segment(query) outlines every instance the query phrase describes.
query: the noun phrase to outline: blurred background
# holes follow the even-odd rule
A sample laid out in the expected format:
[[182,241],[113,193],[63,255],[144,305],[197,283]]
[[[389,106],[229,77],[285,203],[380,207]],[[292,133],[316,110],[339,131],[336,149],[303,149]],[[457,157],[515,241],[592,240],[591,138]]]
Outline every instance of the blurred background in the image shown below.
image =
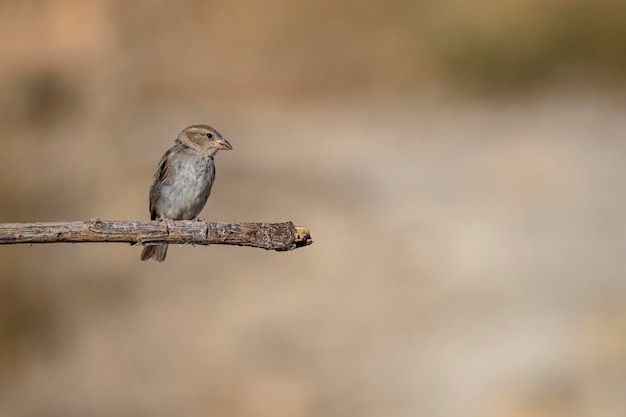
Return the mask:
[[217,182],[202,216],[214,221],[291,221],[310,228],[315,244],[287,254],[235,247],[171,247],[165,263],[139,262],[140,248],[119,244],[0,246],[0,416],[172,416],[176,415],[341,417],[450,416],[622,416],[626,406],[626,96],[626,3],[609,0],[417,1],[235,1],[7,0],[0,2],[0,126],[0,222],[148,219],[147,193],[156,164],[181,129],[196,122],[214,125],[235,147],[217,155]]

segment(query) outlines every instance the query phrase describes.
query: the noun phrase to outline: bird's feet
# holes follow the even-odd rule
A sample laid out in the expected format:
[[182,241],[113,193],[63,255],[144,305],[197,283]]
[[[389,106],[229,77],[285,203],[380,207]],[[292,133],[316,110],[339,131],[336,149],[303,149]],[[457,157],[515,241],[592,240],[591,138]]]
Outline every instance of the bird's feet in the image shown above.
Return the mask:
[[169,229],[174,227],[174,221],[172,220],[173,219],[160,217],[158,220],[159,223],[165,223],[166,229],[169,236]]
[[208,236],[208,232],[210,225],[209,221],[206,219],[198,217],[195,217],[193,220],[196,222],[203,223],[205,228],[206,228],[207,234]]

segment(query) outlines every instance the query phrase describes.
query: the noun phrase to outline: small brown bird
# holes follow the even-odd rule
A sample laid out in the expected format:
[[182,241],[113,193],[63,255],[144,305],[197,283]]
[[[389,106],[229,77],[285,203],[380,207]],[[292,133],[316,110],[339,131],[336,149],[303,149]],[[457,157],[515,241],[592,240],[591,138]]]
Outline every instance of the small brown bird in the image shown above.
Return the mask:
[[[213,158],[218,150],[231,150],[232,146],[218,131],[207,125],[194,125],[184,129],[178,136],[173,147],[166,152],[160,161],[155,172],[149,194],[151,219],[190,220],[196,218],[205,206],[215,179],[215,167]],[[141,256],[142,261],[151,258],[162,263],[166,256],[168,244],[153,244],[144,246]]]

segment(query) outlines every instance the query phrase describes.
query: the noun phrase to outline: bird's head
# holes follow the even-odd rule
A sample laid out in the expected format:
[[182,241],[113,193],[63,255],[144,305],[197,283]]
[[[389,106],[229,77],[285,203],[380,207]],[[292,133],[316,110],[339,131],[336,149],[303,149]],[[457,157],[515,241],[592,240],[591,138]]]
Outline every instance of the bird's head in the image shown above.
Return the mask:
[[177,141],[197,150],[204,153],[207,153],[212,156],[219,150],[231,150],[232,147],[228,141],[215,129],[207,125],[193,125],[184,129],[178,136]]

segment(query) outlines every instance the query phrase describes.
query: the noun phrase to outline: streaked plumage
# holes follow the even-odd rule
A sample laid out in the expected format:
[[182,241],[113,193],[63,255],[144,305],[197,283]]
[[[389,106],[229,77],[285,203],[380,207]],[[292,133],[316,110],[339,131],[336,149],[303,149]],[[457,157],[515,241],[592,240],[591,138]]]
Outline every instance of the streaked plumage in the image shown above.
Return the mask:
[[[229,151],[232,147],[221,134],[211,127],[206,125],[193,125],[183,130],[175,141],[175,145],[167,151],[159,163],[155,172],[149,194],[151,219],[191,220],[197,217],[204,207],[209,196],[215,179],[214,155],[221,149]],[[160,262],[166,258],[168,244],[145,245],[141,255],[141,260],[153,259]]]

